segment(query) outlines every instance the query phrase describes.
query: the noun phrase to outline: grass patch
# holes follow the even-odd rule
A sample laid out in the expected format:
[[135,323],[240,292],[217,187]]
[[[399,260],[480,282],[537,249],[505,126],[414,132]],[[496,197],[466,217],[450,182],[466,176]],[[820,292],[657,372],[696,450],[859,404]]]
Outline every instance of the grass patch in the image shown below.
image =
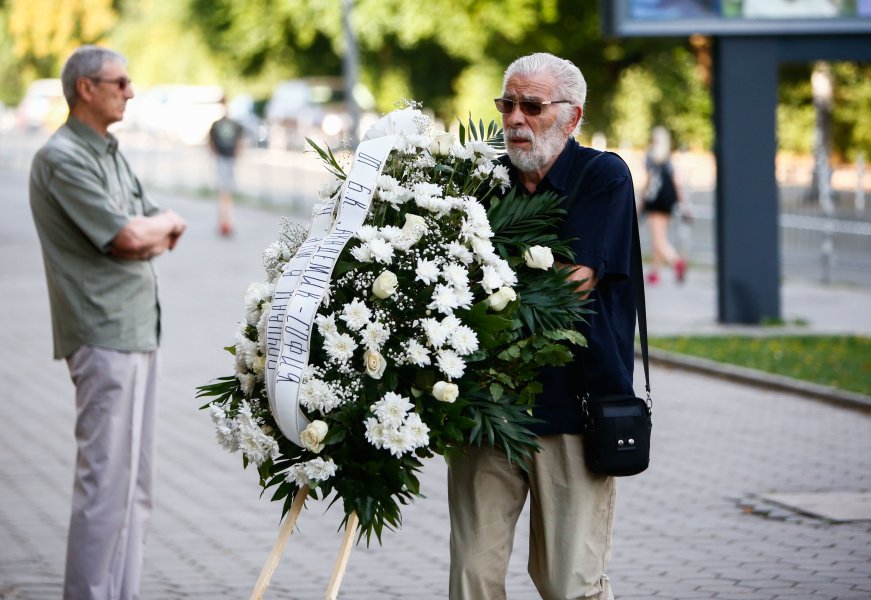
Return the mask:
[[757,337],[728,335],[719,336],[650,337],[649,346],[677,353],[695,356],[855,392],[871,395],[871,337],[853,336],[771,336]]

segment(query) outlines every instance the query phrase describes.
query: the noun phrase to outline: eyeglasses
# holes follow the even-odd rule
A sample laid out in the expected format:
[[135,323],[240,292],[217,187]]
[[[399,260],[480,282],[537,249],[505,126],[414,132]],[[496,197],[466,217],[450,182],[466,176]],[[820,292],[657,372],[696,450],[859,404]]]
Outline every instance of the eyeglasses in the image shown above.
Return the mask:
[[558,104],[563,103],[572,104],[571,100],[543,101],[533,101],[525,100],[520,102],[504,98],[496,98],[494,101],[497,109],[500,113],[507,114],[511,114],[514,110],[516,104],[518,104],[522,113],[528,116],[536,116],[541,114],[544,106],[552,104]]
[[123,92],[132,84],[132,80],[127,77],[122,76],[114,79],[108,79],[97,77],[89,77],[88,79],[97,83],[109,83],[116,84],[119,90]]

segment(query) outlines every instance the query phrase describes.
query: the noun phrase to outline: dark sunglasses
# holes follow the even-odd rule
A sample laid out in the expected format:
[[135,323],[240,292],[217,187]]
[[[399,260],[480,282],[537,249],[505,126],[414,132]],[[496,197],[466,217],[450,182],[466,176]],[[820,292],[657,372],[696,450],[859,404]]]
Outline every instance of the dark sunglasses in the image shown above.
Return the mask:
[[127,77],[121,77],[114,79],[108,79],[97,77],[89,77],[90,80],[96,83],[111,83],[117,85],[120,91],[124,91],[132,84],[132,80]]
[[571,100],[543,101],[531,101],[525,100],[520,102],[504,98],[496,98],[494,101],[497,109],[500,113],[507,114],[511,114],[514,110],[515,104],[519,104],[520,109],[522,113],[528,116],[536,116],[541,114],[544,106],[552,104],[558,104],[563,103],[572,104]]

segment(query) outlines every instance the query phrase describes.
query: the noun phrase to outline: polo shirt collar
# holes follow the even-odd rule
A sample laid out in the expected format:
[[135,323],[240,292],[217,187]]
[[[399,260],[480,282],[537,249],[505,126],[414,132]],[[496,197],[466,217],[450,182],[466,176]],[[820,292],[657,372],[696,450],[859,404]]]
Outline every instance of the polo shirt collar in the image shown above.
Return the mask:
[[[574,150],[580,146],[573,137],[569,137],[564,148],[551,168],[537,187],[537,191],[543,191],[547,189],[552,188],[562,193],[566,192],[571,181],[573,170],[573,158]],[[509,174],[512,182],[518,182],[518,173],[517,169],[510,160],[506,153],[500,160],[509,170]]]
[[567,191],[574,175],[574,162],[573,157],[574,151],[579,145],[573,137],[569,137],[563,150],[546,175],[544,179],[550,187],[562,193]]
[[117,138],[109,133],[104,137],[91,127],[70,115],[67,120],[67,124],[73,132],[99,155],[115,154],[118,144]]

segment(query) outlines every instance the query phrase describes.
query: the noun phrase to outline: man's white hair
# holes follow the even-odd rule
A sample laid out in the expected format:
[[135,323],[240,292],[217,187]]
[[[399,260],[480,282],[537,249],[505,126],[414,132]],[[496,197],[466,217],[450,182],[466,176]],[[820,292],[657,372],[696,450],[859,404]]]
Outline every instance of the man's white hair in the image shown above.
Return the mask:
[[[550,98],[545,100],[571,100],[574,106],[579,106],[583,110],[587,92],[587,85],[582,73],[572,62],[549,53],[534,53],[517,59],[508,66],[505,72],[503,80],[503,95],[508,81],[513,76],[532,77],[536,75],[545,74],[552,76],[556,83],[556,93],[558,97]],[[563,124],[570,118],[570,105],[556,105],[561,107],[560,120]],[[577,131],[580,130],[581,122],[579,122]]]

